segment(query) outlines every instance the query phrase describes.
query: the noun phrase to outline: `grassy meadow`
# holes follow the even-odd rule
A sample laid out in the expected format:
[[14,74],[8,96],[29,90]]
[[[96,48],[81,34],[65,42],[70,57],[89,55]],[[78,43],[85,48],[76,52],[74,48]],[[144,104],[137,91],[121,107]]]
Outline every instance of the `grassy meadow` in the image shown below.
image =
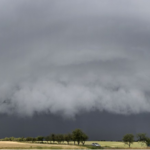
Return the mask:
[[[87,145],[91,145],[93,143],[97,143],[101,145],[102,147],[107,148],[128,148],[128,145],[127,145],[122,142],[108,141],[86,141],[85,145],[86,144]],[[131,144],[131,148],[147,148],[146,144],[143,144],[139,142],[133,142],[135,143]]]
[[[92,145],[92,143],[97,143],[101,145],[101,147],[106,148],[128,148],[128,144],[127,146],[126,144],[122,142],[110,141],[87,141],[86,140],[85,145]],[[135,142],[129,147],[134,148],[147,148],[146,144],[138,142]],[[74,143],[72,142],[70,142],[70,145],[74,145]],[[67,144],[67,142],[63,142],[65,143],[61,143],[63,144]],[[80,145],[82,146],[81,142]]]
[[[128,145],[124,144],[123,142],[111,141],[86,141],[85,144],[85,146],[89,146],[89,148],[93,148],[91,147],[92,143],[97,143],[101,145],[101,147],[105,149],[106,148],[113,148],[111,149],[118,148],[123,149],[128,148]],[[135,148],[140,149],[147,148],[146,144],[138,142],[133,142],[135,143],[131,144],[130,148],[137,149]],[[73,145],[75,144],[72,142],[70,142],[70,146]],[[61,144],[65,145],[68,143],[65,142]],[[82,147],[81,143],[80,144]]]

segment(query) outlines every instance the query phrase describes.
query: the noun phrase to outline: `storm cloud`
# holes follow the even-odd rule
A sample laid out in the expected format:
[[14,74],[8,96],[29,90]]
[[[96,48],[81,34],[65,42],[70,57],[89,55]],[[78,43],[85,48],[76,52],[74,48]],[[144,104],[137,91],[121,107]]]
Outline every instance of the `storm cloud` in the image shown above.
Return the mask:
[[150,11],[148,7],[150,3],[148,0],[112,0],[92,0],[65,0],[61,1],[47,0],[0,0],[0,80],[0,113],[9,114],[13,114],[21,116],[33,116],[35,113],[58,114],[64,117],[74,118],[78,114],[83,112],[100,111],[106,111],[111,113],[124,114],[137,114],[145,112],[150,112],[150,72],[149,68],[150,60],[150,22],[149,17]]

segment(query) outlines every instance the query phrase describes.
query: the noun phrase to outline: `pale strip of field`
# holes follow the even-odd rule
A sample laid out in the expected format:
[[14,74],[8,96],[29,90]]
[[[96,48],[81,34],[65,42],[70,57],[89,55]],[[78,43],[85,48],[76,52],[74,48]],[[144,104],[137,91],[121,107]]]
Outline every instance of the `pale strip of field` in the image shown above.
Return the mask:
[[34,149],[32,148],[37,149],[35,148],[39,149],[37,148],[43,148],[47,149],[45,148],[53,149],[57,148],[58,149],[85,149],[85,147],[74,145],[68,145],[52,144],[47,144],[27,143],[16,142],[0,141],[0,149],[11,149],[9,148],[14,149],[12,148],[16,149],[15,148],[19,149],[17,148],[24,149]]
[[[107,150],[136,150],[134,149],[120,149],[116,148],[118,149],[104,149]],[[3,150],[23,150],[23,149],[0,149]],[[142,150],[147,150],[145,149],[139,149]],[[32,149],[27,149],[29,150],[34,150]],[[36,150],[40,150],[38,149],[33,149]],[[48,150],[46,149],[41,149],[44,150]],[[25,148],[24,150],[27,150]],[[55,149],[54,148],[54,150],[55,150]]]

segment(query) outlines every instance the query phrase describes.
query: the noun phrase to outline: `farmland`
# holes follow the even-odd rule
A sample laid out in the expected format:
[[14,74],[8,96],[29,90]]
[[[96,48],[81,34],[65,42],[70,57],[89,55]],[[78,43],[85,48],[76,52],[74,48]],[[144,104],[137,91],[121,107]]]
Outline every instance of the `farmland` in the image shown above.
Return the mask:
[[[128,145],[124,144],[123,142],[109,141],[86,141],[85,144],[85,146],[90,146],[93,144],[91,143],[96,143],[100,144],[102,148],[107,149],[108,148],[109,149],[113,149],[117,148],[118,150],[118,148],[123,149],[128,149]],[[131,144],[131,150],[132,148],[135,149],[137,148],[138,149],[146,149],[144,148],[148,149],[147,148],[146,144],[138,142],[133,142],[135,143]],[[73,142],[70,142],[70,145],[73,145]],[[64,142],[64,144],[67,144],[67,142]]]
[[[124,142],[109,141],[87,141],[86,140],[85,145],[89,145],[88,146],[93,144],[91,143],[96,143],[100,144],[102,148],[113,148],[111,149],[118,148],[124,148],[122,149],[127,148],[128,148],[128,145],[124,144]],[[133,142],[135,143],[131,144],[131,148],[135,148],[140,149],[147,148],[146,144],[139,142]],[[73,144],[73,142],[70,142],[70,144]]]
[[[87,145],[91,145],[93,143],[97,143],[101,145],[102,147],[107,148],[127,148],[129,147],[122,142],[108,141],[86,141],[85,145],[86,144]],[[131,148],[141,148],[139,149],[143,148],[147,148],[148,147],[144,144],[139,143],[141,142],[133,142],[135,143],[131,144]]]
[[[86,147],[89,146],[93,143],[98,143],[103,147],[101,148],[108,149],[116,149],[114,148],[120,149],[118,148],[122,149],[126,149],[129,147],[122,142],[108,141],[86,141],[85,146],[79,145],[81,146],[75,145],[73,145],[73,142],[70,142],[70,145],[66,145],[68,144],[65,142],[61,144],[53,143],[55,144],[47,144],[45,141],[44,144],[40,143],[23,142],[6,141],[0,141],[0,149],[84,149],[93,148],[91,147]],[[145,144],[142,144],[138,142],[134,142],[131,146],[131,150],[132,148],[135,149],[143,149],[147,148]]]
[[57,144],[44,144],[24,142],[4,141],[0,141],[0,149],[85,149],[85,147],[74,145],[69,145],[63,144],[65,145]]

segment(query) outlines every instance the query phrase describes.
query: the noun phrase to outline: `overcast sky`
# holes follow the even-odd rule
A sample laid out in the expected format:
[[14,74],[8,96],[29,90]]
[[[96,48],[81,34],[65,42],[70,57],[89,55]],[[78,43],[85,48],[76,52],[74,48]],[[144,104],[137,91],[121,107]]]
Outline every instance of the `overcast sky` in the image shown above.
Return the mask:
[[150,5],[150,0],[56,0],[1,0],[0,3],[0,114],[9,118],[19,117],[20,119],[25,117],[34,119],[37,114],[42,116],[43,114],[50,116],[57,116],[66,120],[76,120],[81,115],[86,114],[91,115],[95,113],[97,117],[110,115],[109,117],[118,115],[124,117],[140,116],[144,113],[149,114],[150,110],[150,71],[149,67],[150,61],[150,21],[149,17],[150,11],[149,7]]

